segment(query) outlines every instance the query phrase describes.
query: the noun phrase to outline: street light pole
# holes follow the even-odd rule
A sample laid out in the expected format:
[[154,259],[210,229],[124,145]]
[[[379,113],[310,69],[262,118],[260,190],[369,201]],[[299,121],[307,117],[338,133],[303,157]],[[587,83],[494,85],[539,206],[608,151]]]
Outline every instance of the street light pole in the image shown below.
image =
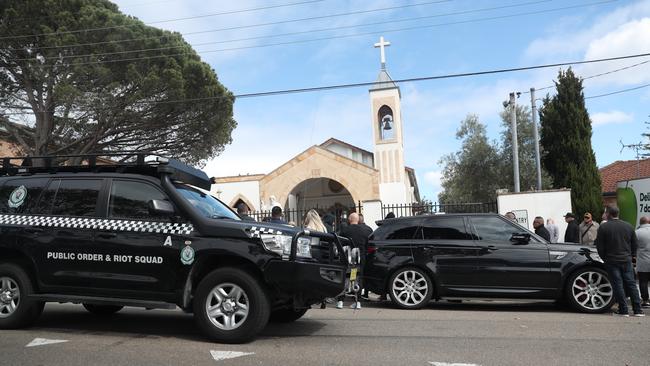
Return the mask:
[[540,156],[540,152],[537,122],[537,114],[535,94],[535,88],[530,88],[531,100],[531,105],[533,128],[533,136],[535,143],[535,156],[537,179],[537,190],[542,191],[541,167]]
[[516,112],[516,102],[515,93],[513,92],[509,94],[510,98],[509,100],[510,112],[511,125],[512,137],[512,142],[513,164],[514,186],[514,192],[520,192],[519,168],[518,147],[517,131]]

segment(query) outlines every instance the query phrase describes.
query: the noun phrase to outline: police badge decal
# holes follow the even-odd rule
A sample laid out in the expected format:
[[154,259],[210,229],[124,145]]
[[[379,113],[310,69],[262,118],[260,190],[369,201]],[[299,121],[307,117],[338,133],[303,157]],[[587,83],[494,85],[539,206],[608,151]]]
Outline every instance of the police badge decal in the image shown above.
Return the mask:
[[185,265],[189,265],[193,263],[195,254],[193,248],[189,246],[185,246],[183,250],[181,252],[181,262]]
[[9,197],[8,204],[9,208],[17,208],[21,206],[24,202],[27,196],[27,190],[25,186],[21,184],[21,186],[13,190]]

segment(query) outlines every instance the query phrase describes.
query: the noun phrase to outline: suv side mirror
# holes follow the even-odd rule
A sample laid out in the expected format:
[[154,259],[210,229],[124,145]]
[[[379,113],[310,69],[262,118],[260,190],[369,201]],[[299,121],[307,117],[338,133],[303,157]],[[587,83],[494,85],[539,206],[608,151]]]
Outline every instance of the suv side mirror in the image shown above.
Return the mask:
[[530,242],[531,236],[529,233],[525,233],[521,232],[523,233],[513,233],[510,239],[510,241],[514,242],[514,244],[527,244]]
[[175,212],[173,205],[169,201],[161,200],[150,200],[148,203],[149,212],[156,215],[165,216],[173,216]]

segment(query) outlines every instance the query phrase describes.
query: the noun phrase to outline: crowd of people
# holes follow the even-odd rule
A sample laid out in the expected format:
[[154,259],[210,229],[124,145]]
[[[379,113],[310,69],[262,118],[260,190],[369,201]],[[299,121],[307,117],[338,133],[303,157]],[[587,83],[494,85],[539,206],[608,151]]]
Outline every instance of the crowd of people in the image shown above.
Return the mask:
[[[628,317],[629,313],[627,298],[630,298],[634,316],[644,316],[643,308],[650,308],[650,301],[648,287],[650,279],[650,217],[641,217],[639,227],[635,230],[633,226],[619,218],[619,209],[614,206],[608,206],[605,211],[600,224],[594,221],[591,213],[587,212],[583,215],[583,221],[578,224],[575,215],[570,212],[564,216],[567,226],[564,238],[564,243],[577,243],[596,247],[599,255],[603,261],[611,282],[613,294],[618,306],[617,315]],[[550,218],[545,226],[543,217],[537,216],[532,223],[536,234],[552,243],[558,242],[558,228]],[[509,212],[505,216],[517,223],[515,213]],[[635,277],[635,266],[639,284],[638,289]]]
[[[329,233],[335,233],[350,240],[355,248],[358,248],[362,255],[360,257],[361,261],[357,281],[361,278],[361,271],[365,263],[365,255],[368,238],[372,233],[373,229],[365,223],[363,214],[354,212],[350,213],[347,219],[334,227],[334,217],[331,213],[326,213],[322,215],[314,209],[310,209],[304,216],[303,220],[300,226],[305,229]],[[278,206],[274,206],[271,211],[271,216],[262,221],[266,222],[296,226],[295,222],[287,222],[283,217],[282,209]],[[250,221],[256,221],[249,214],[248,208],[244,203],[240,203],[236,208],[238,214],[243,220]],[[345,294],[342,294],[335,299],[336,303],[336,308],[342,308]],[[360,297],[368,300],[368,292],[360,286]],[[361,309],[361,304],[356,298],[351,307],[357,309]],[[389,213],[387,218],[395,217],[394,213]],[[321,307],[327,307],[324,302]]]

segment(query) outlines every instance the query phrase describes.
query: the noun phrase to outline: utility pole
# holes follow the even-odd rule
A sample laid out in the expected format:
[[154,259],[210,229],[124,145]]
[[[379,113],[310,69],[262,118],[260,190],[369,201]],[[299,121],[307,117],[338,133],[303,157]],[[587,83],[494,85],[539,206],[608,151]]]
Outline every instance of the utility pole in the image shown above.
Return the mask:
[[513,169],[514,181],[514,192],[520,192],[519,168],[518,147],[517,133],[516,110],[516,103],[515,92],[510,93],[509,105],[511,109],[510,112],[511,125],[512,137]]
[[535,92],[535,87],[530,88],[531,102],[532,120],[533,124],[533,137],[535,141],[535,156],[537,179],[537,190],[540,191],[542,190],[541,167],[540,156],[540,152],[537,122],[537,114]]

